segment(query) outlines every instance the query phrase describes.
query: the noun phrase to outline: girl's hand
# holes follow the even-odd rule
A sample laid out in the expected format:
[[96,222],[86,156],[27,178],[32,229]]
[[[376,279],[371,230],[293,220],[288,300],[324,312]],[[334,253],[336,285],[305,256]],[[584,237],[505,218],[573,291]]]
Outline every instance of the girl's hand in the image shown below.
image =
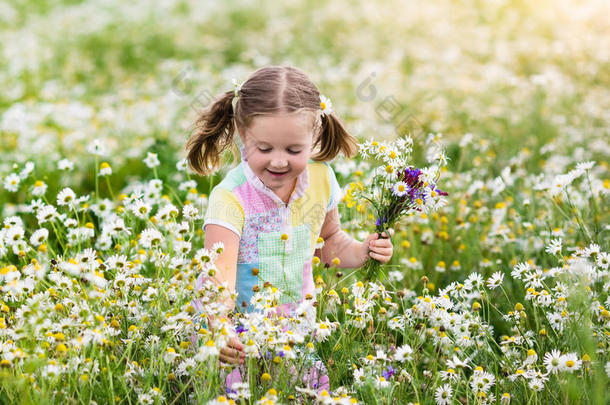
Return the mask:
[[[389,262],[393,253],[393,246],[391,241],[388,237],[386,232],[383,232],[381,239],[376,232],[368,236],[362,244],[362,247],[365,259],[370,257],[384,264]],[[391,238],[395,234],[393,229],[388,229]]]
[[220,350],[220,355],[219,357],[222,362],[227,363],[233,364],[238,363],[243,364],[245,357],[244,346],[239,340],[237,336],[232,336],[225,347]]

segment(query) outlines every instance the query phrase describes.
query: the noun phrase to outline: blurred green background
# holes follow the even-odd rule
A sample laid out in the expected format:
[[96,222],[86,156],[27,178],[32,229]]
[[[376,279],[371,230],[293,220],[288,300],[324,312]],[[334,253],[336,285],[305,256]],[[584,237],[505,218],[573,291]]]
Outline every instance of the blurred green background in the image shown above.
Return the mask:
[[[7,174],[14,164],[33,160],[42,173],[52,173],[59,158],[72,158],[78,166],[72,175],[86,187],[92,161],[84,151],[92,139],[102,139],[120,187],[130,174],[137,175],[146,171],[140,160],[149,150],[159,153],[167,162],[184,157],[184,145],[198,112],[218,94],[231,88],[231,77],[243,80],[256,69],[267,64],[292,64],[307,72],[355,136],[392,138],[401,133],[442,132],[449,140],[453,169],[457,169],[461,149],[458,142],[465,133],[472,133],[494,158],[489,170],[498,171],[525,146],[542,160],[545,145],[561,137],[552,150],[557,153],[580,147],[594,158],[597,152],[607,152],[610,72],[609,60],[610,38],[607,21],[610,7],[607,1],[543,1],[534,3],[522,1],[380,1],[376,2],[334,1],[301,1],[284,4],[268,1],[90,1],[12,1],[0,3],[0,173]],[[551,170],[537,159],[531,159],[531,170]],[[0,201],[18,202],[24,198],[2,195]],[[461,170],[480,161],[461,161]]]

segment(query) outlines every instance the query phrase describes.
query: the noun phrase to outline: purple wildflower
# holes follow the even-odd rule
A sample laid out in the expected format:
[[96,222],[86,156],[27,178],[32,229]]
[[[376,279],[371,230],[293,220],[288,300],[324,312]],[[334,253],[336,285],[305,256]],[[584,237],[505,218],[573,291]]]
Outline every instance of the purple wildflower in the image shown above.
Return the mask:
[[382,375],[386,380],[389,380],[392,376],[396,374],[396,371],[391,365],[386,368],[388,369],[383,370]]

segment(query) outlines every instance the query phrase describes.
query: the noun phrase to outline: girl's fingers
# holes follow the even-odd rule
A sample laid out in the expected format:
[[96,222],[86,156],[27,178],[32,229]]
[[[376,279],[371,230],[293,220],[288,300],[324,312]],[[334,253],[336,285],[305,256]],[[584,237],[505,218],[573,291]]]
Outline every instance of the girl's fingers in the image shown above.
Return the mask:
[[234,341],[232,340],[228,342],[228,346],[241,351],[242,349],[243,351],[243,345],[241,342],[237,341]]
[[380,239],[382,240],[378,240],[370,242],[369,245],[371,247],[391,247],[393,246],[389,240],[385,239]]
[[229,363],[233,364],[238,362],[245,354],[240,351],[240,350],[227,347],[226,347],[221,350],[220,355],[219,357],[222,362]]
[[[394,230],[391,228],[387,230],[389,231],[385,231],[381,233],[382,238],[388,238],[393,236],[394,234]],[[379,239],[379,235],[376,233],[375,232],[376,239]],[[389,232],[389,237],[388,235]]]
[[374,252],[370,252],[369,255],[374,259],[378,260],[379,262],[386,263],[389,261],[390,257],[388,256],[379,254]]
[[235,358],[224,355],[221,354],[219,358],[221,362],[225,363],[232,364],[236,363],[237,361]]
[[393,249],[391,248],[373,248],[375,249],[370,249],[371,252],[379,254],[386,256],[391,256],[393,252]]

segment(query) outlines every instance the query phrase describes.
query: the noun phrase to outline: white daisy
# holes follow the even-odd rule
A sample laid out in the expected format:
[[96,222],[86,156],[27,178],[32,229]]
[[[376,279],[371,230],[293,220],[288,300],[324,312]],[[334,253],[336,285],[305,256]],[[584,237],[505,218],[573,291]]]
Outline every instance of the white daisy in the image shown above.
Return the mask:
[[554,349],[550,352],[545,353],[544,357],[543,362],[548,372],[554,374],[561,370],[561,351]]
[[595,162],[593,161],[589,161],[585,162],[582,162],[577,164],[576,169],[580,171],[586,171],[592,169],[595,164]]
[[110,165],[106,162],[102,162],[100,165],[99,176],[108,176],[112,174],[112,169]]
[[453,392],[453,390],[450,384],[444,384],[436,389],[435,394],[435,400],[437,405],[446,405],[451,403],[451,399]]
[[167,363],[173,363],[176,358],[180,357],[180,355],[171,347],[169,347],[166,351],[163,357],[163,360]]
[[319,249],[323,248],[324,244],[324,239],[322,237],[318,237],[316,241],[315,249]]
[[31,235],[30,239],[30,243],[34,246],[38,246],[46,241],[48,237],[49,232],[46,228],[42,228],[37,230]]
[[76,195],[72,189],[68,187],[65,187],[57,196],[57,204],[61,206],[70,205],[74,204],[76,197]]
[[143,161],[146,165],[147,167],[152,168],[157,167],[160,163],[160,162],[156,153],[147,152],[147,156]]
[[186,171],[187,167],[188,167],[186,158],[183,158],[176,163],[176,169],[179,171]]
[[405,182],[399,181],[392,186],[392,191],[394,195],[398,197],[402,197],[406,195],[409,191],[409,187]]
[[45,194],[48,186],[43,182],[39,180],[34,183],[31,192],[33,196],[41,196]]
[[189,203],[184,205],[182,210],[182,214],[185,219],[189,221],[193,221],[201,218],[197,209],[194,205]]
[[152,228],[148,228],[143,230],[140,236],[140,243],[142,247],[147,248],[151,248],[160,245],[164,239],[162,234],[157,230]]
[[397,349],[394,355],[394,360],[401,362],[410,361],[412,360],[412,356],[413,350],[408,344],[405,344]]
[[195,356],[195,360],[198,362],[202,362],[212,356],[216,356],[220,353],[214,341],[209,339],[205,344],[200,346],[198,352]]
[[490,289],[494,289],[498,287],[502,284],[504,276],[505,275],[501,272],[499,271],[494,273],[491,277],[489,277],[487,281],[487,285]]
[[74,163],[67,159],[63,159],[58,162],[58,169],[62,171],[69,171],[73,170],[74,166]]
[[540,392],[543,388],[544,390],[544,382],[539,378],[534,378],[529,381],[528,385],[532,390]]
[[96,139],[92,141],[92,143],[88,145],[87,151],[90,153],[99,156],[103,156],[106,152],[106,148],[102,141],[98,139]]
[[599,253],[596,259],[596,262],[597,266],[605,270],[607,270],[609,266],[610,262],[610,256],[609,254],[605,252],[600,252],[602,253]]
[[18,189],[21,180],[19,176],[15,173],[11,173],[5,177],[4,182],[4,188],[10,192],[16,192]]
[[22,226],[18,225],[14,225],[7,229],[4,239],[5,239],[6,244],[10,246],[14,245],[23,240],[25,232]]
[[375,384],[376,388],[381,389],[389,387],[391,384],[390,382],[385,379],[386,378],[382,376],[378,376],[375,381]]
[[552,240],[551,240],[549,244],[546,248],[545,251],[550,254],[555,255],[560,254],[562,249],[562,240],[561,238],[557,238]]
[[149,204],[141,200],[137,200],[131,207],[131,210],[135,216],[141,219],[147,219],[152,210],[152,206]]
[[330,115],[332,112],[332,103],[330,99],[322,95],[320,95],[320,107],[323,115]]
[[562,371],[566,371],[573,372],[580,369],[582,362],[575,353],[568,353],[560,357],[560,366]]

